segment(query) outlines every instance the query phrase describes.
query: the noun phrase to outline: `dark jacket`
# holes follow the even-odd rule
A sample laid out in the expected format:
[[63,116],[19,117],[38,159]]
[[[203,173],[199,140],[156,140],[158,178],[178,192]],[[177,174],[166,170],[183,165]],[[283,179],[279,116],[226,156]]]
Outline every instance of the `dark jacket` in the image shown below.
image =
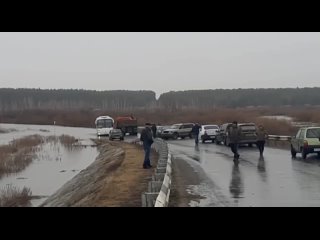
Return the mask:
[[257,134],[257,141],[265,141],[267,139],[268,135],[264,128],[260,129],[259,127],[256,132]]
[[151,129],[153,133],[154,137],[156,135],[157,129],[156,125],[152,125]]
[[238,125],[237,127],[230,126],[228,130],[228,134],[229,142],[232,143],[238,143],[240,141],[241,135],[241,130]]
[[201,126],[197,125],[194,125],[192,129],[192,132],[194,135],[198,135],[200,131]]
[[147,127],[143,129],[141,133],[140,140],[143,141],[144,144],[152,145],[153,141],[152,133],[150,128],[148,127]]

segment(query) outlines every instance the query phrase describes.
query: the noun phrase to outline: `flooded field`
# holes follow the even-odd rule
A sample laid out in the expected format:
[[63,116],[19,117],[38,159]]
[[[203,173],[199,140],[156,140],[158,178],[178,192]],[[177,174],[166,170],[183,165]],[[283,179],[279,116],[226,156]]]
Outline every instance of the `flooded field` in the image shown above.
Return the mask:
[[0,181],[0,191],[6,189],[8,193],[8,188],[17,189],[29,188],[32,193],[32,199],[29,206],[38,206],[50,195],[57,191],[61,186],[94,161],[98,154],[98,152],[91,139],[96,137],[96,133],[95,129],[52,126],[24,125],[16,124],[0,124],[0,145],[7,145],[14,140],[29,136],[36,135],[43,137],[43,142],[35,147],[32,152],[32,161],[20,171],[13,173],[2,174]]

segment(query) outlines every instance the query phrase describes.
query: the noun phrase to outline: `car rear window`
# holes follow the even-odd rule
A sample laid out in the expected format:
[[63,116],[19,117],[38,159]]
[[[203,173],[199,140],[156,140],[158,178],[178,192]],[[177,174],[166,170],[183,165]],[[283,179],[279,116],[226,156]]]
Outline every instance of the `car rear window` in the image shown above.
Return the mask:
[[240,126],[242,130],[247,131],[255,131],[256,129],[257,128],[253,125],[242,125]]
[[210,129],[218,129],[218,127],[216,126],[206,126],[203,128],[207,130]]
[[320,138],[320,128],[315,128],[317,129],[308,129],[306,135],[307,138]]

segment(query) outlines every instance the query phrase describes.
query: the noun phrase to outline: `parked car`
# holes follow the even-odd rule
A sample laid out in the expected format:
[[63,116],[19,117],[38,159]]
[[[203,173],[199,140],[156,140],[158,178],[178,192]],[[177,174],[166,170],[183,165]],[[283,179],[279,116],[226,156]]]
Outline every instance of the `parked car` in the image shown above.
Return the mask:
[[157,126],[157,137],[160,138],[162,137],[162,134],[163,130],[170,128],[170,126]]
[[241,135],[239,144],[248,144],[249,147],[252,147],[253,144],[256,144],[257,140],[257,129],[255,124],[253,123],[240,123],[238,125],[241,130]]
[[203,144],[205,141],[209,140],[213,142],[214,142],[216,138],[217,132],[219,132],[219,126],[217,125],[202,125],[199,134],[199,140],[201,140]]
[[124,140],[124,135],[121,129],[112,129],[110,132],[109,136],[109,140],[111,140],[111,141],[115,139]]
[[219,128],[219,131],[217,131],[216,138],[215,140],[216,144],[221,144],[223,142],[226,146],[226,142],[227,132],[229,128],[232,124],[233,123],[224,123],[226,124],[222,124]]
[[296,153],[301,153],[303,159],[306,159],[308,154],[313,153],[317,153],[320,158],[320,127],[306,127],[304,128],[300,128],[295,136],[292,137],[291,142],[291,154],[293,158],[296,157]]
[[[241,130],[241,134],[239,142],[240,145],[247,144],[248,144],[248,146],[252,147],[252,145],[256,143],[257,139],[256,130],[256,125],[253,123],[239,123],[238,126]],[[233,123],[226,123],[222,125],[221,124],[220,130],[217,135],[216,138],[216,143],[219,144],[223,141],[224,145],[229,146],[229,144],[228,131],[232,124]]]
[[176,139],[180,136],[183,140],[185,137],[189,137],[192,138],[192,134],[191,132],[194,125],[193,123],[181,123],[179,124],[175,124],[170,127],[163,130],[161,136],[164,139],[170,139],[168,138]]

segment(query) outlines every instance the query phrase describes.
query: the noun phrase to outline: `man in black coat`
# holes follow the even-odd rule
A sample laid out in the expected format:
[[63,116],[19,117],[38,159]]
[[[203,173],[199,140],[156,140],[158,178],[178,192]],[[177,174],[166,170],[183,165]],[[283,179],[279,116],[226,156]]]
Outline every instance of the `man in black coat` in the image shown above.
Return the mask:
[[152,130],[151,132],[150,124],[148,123],[146,123],[146,127],[142,130],[141,134],[140,139],[143,143],[144,151],[145,151],[145,155],[143,164],[143,168],[145,169],[150,168],[152,167],[150,159],[151,146],[153,143]]
[[199,134],[201,127],[197,122],[193,127],[192,130],[193,135],[195,139],[195,144],[198,145],[199,139]]

